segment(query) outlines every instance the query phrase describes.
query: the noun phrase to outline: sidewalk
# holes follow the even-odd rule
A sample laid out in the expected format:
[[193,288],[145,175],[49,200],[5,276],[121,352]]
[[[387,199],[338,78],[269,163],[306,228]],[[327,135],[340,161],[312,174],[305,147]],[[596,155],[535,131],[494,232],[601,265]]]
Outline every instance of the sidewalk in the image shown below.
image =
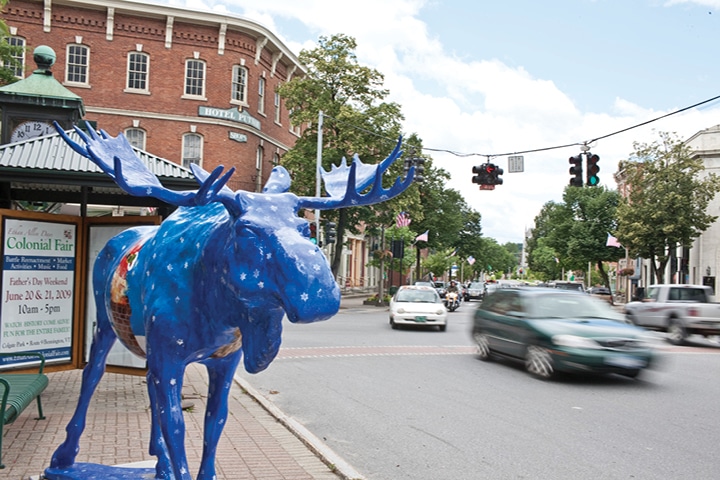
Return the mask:
[[[286,416],[242,379],[237,378],[229,399],[230,414],[218,446],[216,460],[218,480],[351,480],[364,478],[299,423]],[[155,460],[148,453],[150,430],[150,414],[145,377],[105,373],[91,402],[86,428],[81,440],[77,462],[89,462],[107,465],[118,465]],[[15,480],[38,478],[49,464],[52,453],[65,437],[65,427],[72,415],[79,395],[82,370],[49,373],[50,383],[42,397],[45,420],[36,421],[37,409],[33,401],[16,422],[6,427],[2,444],[4,469],[0,471],[0,477]],[[187,455],[193,477],[197,474],[202,452],[202,432],[207,392],[207,372],[201,364],[191,364],[186,371],[183,389],[183,397],[194,404],[193,408],[185,411]],[[364,297],[344,297],[341,308],[361,308]]]

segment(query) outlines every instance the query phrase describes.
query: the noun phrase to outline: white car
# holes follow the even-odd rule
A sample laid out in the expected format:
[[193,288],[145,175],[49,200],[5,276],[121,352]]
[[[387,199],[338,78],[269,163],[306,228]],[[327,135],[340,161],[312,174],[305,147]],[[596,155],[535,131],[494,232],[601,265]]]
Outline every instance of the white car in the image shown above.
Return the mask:
[[432,327],[437,326],[440,331],[445,331],[447,326],[447,318],[448,312],[436,290],[432,287],[414,285],[400,287],[390,301],[389,318],[390,325],[394,329],[401,325],[411,325]]

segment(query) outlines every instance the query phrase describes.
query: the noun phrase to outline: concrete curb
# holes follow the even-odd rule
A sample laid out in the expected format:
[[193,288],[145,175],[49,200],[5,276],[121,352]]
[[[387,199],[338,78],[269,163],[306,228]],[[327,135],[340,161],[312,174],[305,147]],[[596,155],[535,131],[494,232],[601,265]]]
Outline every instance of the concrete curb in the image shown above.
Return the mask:
[[287,428],[300,440],[316,455],[338,475],[345,480],[365,480],[365,477],[358,472],[349,464],[300,423],[288,416],[262,395],[244,379],[235,374],[234,379],[239,386],[252,398],[279,422]]

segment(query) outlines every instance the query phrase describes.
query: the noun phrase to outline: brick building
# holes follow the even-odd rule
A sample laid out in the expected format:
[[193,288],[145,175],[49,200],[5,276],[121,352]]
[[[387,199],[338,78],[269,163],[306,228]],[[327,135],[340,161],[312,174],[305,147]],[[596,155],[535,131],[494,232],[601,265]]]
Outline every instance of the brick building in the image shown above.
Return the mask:
[[83,100],[86,112],[84,118],[113,135],[123,131],[134,146],[184,166],[197,163],[210,172],[217,165],[234,166],[236,171],[228,186],[233,189],[256,190],[261,188],[272,167],[295,142],[301,130],[290,125],[288,112],[276,92],[277,86],[304,72],[295,55],[271,32],[259,24],[242,18],[128,0],[13,0],[5,8],[3,16],[10,29],[12,43],[26,47],[22,69],[17,72],[20,78],[32,72],[32,50],[40,45],[47,45],[55,51],[57,59],[52,71],[56,79]]

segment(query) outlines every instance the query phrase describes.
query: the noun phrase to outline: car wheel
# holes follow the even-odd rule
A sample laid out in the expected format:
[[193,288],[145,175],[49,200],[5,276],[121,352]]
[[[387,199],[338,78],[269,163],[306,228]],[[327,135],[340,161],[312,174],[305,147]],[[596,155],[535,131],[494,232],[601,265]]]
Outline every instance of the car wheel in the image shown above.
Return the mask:
[[480,332],[476,332],[473,336],[477,346],[478,358],[479,356],[480,360],[487,361],[491,359],[491,353],[488,336],[485,334]]
[[641,371],[640,369],[633,369],[635,370],[630,370],[622,373],[621,375],[631,378],[637,378],[639,375]]
[[394,322],[395,321],[391,318],[389,322],[392,329],[394,329],[394,330],[398,328],[398,325]]
[[667,331],[668,335],[668,341],[674,345],[683,345],[687,336],[685,329],[680,323],[677,319],[671,319],[669,323]]
[[439,327],[439,331],[444,332],[445,332],[447,328],[447,324],[443,324],[445,325],[440,325]]
[[532,375],[542,379],[551,379],[555,374],[552,358],[547,349],[534,345],[530,345],[527,349],[525,362],[526,370]]

